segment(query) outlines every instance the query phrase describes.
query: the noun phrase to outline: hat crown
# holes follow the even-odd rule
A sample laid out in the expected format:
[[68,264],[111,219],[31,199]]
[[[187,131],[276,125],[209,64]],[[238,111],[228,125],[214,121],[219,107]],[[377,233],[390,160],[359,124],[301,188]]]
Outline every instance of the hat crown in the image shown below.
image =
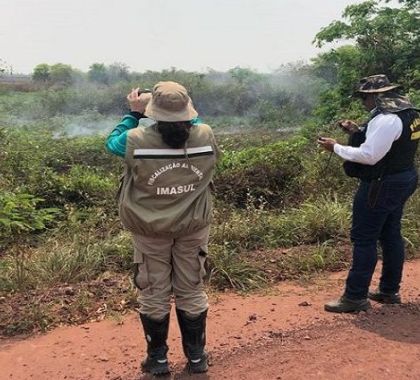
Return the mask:
[[170,81],[163,81],[158,83],[153,87],[152,94],[152,98],[146,107],[144,114],[148,117],[157,121],[170,122],[189,121],[197,117],[197,111],[195,110],[187,91],[184,86],[176,82]]
[[374,75],[363,78],[360,80],[359,85],[358,91],[363,92],[380,92],[382,88],[385,91],[389,90],[391,86],[392,87],[397,87],[393,85],[392,85],[387,76],[383,74],[377,74],[379,75]]
[[175,82],[168,81],[166,82],[160,82],[155,85],[152,92],[152,96],[155,104],[160,108],[168,111],[175,112],[180,111],[186,108],[190,100],[186,89],[181,85]]

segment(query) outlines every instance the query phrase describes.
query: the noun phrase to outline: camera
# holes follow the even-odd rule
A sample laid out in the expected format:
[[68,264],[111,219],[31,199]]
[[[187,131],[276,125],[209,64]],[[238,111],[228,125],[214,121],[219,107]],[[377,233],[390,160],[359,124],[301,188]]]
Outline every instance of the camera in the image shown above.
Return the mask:
[[142,90],[138,90],[138,94],[139,96],[144,93],[149,93],[153,92],[149,89],[140,89]]

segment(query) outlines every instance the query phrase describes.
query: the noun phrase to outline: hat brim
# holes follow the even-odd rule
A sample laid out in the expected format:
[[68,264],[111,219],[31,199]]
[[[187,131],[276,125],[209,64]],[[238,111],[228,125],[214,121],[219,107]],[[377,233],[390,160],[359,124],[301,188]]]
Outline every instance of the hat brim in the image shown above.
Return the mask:
[[377,89],[361,90],[357,90],[356,93],[368,93],[366,94],[372,93],[370,94],[385,92],[389,91],[396,88],[400,87],[400,85],[390,85],[392,86],[388,86]]
[[174,122],[185,121],[189,121],[197,117],[198,114],[193,105],[191,99],[189,101],[186,107],[179,111],[170,111],[163,109],[159,107],[154,103],[152,99],[147,105],[144,114],[149,118],[157,121]]

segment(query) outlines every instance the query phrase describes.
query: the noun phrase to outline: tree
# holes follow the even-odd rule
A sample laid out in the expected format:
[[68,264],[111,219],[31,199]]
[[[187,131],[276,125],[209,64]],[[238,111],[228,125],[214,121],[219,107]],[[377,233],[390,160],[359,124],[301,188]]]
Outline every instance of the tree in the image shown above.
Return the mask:
[[230,74],[233,80],[233,85],[229,87],[227,94],[232,98],[233,102],[234,111],[240,115],[244,115],[251,107],[256,101],[257,92],[254,89],[255,84],[261,80],[263,76],[250,69],[237,66],[229,70],[229,74]]
[[74,79],[73,76],[73,70],[71,66],[66,64],[58,63],[51,66],[50,67],[50,81],[56,84],[63,84],[67,85],[72,84]]
[[242,68],[238,66],[237,66],[232,69],[229,70],[229,73],[234,80],[236,81],[238,85],[246,85],[259,80],[261,76],[259,74],[252,70],[247,68]]
[[117,62],[116,62],[108,66],[108,75],[109,81],[110,83],[114,83],[120,81],[128,81],[130,78],[129,68],[126,64]]
[[108,74],[106,66],[102,63],[94,63],[89,67],[88,76],[89,80],[99,83],[106,84],[108,83]]
[[420,87],[420,28],[419,10],[420,0],[400,0],[400,7],[388,7],[389,0],[369,0],[346,7],[342,15],[343,20],[334,21],[324,28],[315,36],[314,42],[319,48],[329,42],[341,40],[347,40],[353,44],[328,51],[319,55],[313,61],[312,69],[317,76],[329,83],[329,88],[322,93],[319,105],[315,113],[321,118],[322,122],[328,122],[344,113],[355,113],[360,112],[357,102],[352,101],[349,97],[352,93],[355,85],[361,77],[377,74],[385,74],[394,82],[404,85],[407,90]]
[[50,67],[48,64],[42,63],[43,64],[38,64],[34,69],[32,74],[32,78],[34,81],[41,82],[45,82],[49,81],[50,77]]
[[386,6],[389,0],[370,0],[362,3],[347,6],[342,14],[344,21],[335,21],[323,28],[316,36],[314,42],[320,47],[329,42],[340,40],[356,40],[356,46],[360,51],[362,59],[360,63],[361,70],[367,75],[382,73],[387,74],[392,81],[409,81],[415,71],[420,69],[420,22],[419,14],[420,10],[420,0],[400,0],[401,7],[393,8]]
[[313,59],[312,72],[332,85],[337,85],[344,96],[352,93],[354,85],[360,78],[360,77],[365,75],[365,58],[358,46],[346,45],[336,49],[332,49],[327,52],[319,54],[316,58]]
[[10,69],[10,73],[12,73],[12,66],[7,63],[6,61],[1,58],[0,59],[0,74],[6,73],[5,72],[9,69]]

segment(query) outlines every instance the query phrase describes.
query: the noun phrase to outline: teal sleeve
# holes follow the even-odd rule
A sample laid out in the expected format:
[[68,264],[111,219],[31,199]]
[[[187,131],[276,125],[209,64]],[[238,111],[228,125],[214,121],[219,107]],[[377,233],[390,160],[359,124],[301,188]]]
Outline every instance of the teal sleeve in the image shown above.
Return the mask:
[[126,115],[118,125],[114,129],[107,138],[105,145],[107,150],[112,153],[120,157],[125,157],[127,141],[127,134],[129,130],[137,127],[139,123],[137,119],[130,115]]
[[202,123],[202,120],[198,117],[195,118],[190,121],[192,125],[197,125]]

